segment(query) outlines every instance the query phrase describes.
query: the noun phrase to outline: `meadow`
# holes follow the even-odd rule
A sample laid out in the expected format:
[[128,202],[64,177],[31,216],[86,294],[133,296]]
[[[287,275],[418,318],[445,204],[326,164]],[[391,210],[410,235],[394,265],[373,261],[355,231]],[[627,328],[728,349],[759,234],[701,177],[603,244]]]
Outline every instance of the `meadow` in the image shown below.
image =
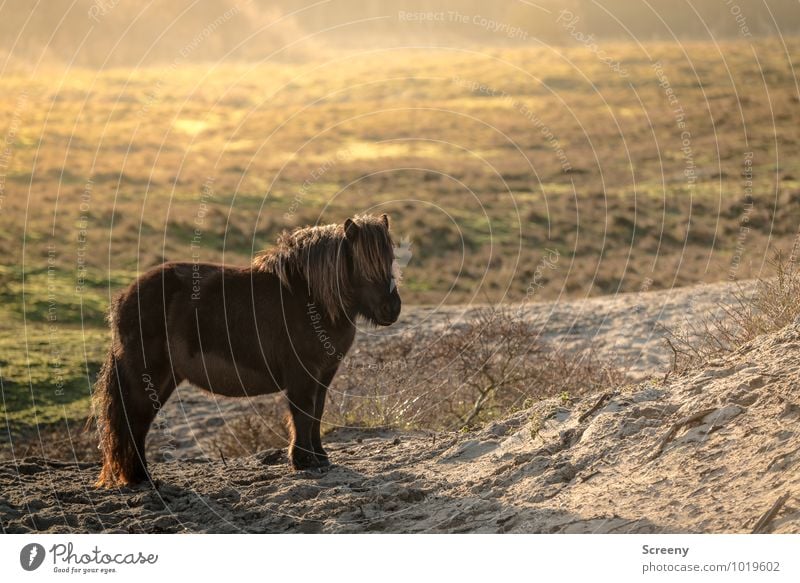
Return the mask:
[[184,63],[136,69],[5,70],[0,104],[6,147],[0,162],[0,380],[8,435],[29,433],[38,427],[86,418],[91,387],[108,340],[104,318],[111,296],[140,272],[166,259],[246,263],[284,228],[339,221],[356,212],[388,212],[397,238],[409,239],[413,255],[405,271],[402,294],[406,304],[534,301],[664,289],[697,283],[767,275],[771,249],[794,247],[800,207],[799,91],[789,64],[797,59],[800,41],[769,39],[754,42],[610,44],[603,48],[619,65],[614,71],[588,47],[394,50],[337,54],[329,60],[207,65]]

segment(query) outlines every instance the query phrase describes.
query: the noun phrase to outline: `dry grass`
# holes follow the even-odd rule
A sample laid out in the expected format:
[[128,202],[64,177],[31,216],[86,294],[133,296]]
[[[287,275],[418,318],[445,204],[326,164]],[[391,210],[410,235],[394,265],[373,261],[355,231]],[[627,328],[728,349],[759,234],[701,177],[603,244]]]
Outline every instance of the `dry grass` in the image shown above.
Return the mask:
[[[498,49],[493,53],[465,55],[442,50],[395,52],[383,55],[336,55],[336,62],[231,64],[213,69],[188,63],[179,67],[68,73],[54,89],[52,75],[6,74],[0,108],[18,127],[11,147],[0,220],[0,253],[20,265],[23,245],[28,273],[46,269],[51,244],[56,273],[73,288],[84,233],[87,276],[99,285],[142,270],[164,259],[246,262],[287,226],[334,221],[377,204],[392,215],[395,233],[412,237],[415,254],[406,271],[405,299],[410,303],[465,302],[477,293],[493,299],[522,299],[544,248],[553,248],[572,261],[570,268],[554,271],[539,291],[539,298],[638,291],[646,280],[652,290],[726,278],[737,249],[743,210],[744,134],[752,151],[752,209],[739,279],[755,276],[769,240],[782,245],[797,233],[796,215],[800,201],[800,163],[791,147],[775,152],[775,145],[798,142],[796,87],[781,47],[766,39],[755,43],[762,68],[768,72],[768,97],[749,43],[726,43],[720,50],[701,43],[684,45],[693,70],[673,45],[653,44],[645,48],[671,78],[690,128],[697,181],[689,188],[674,115],[652,70],[635,46],[612,46],[631,74],[619,80],[581,47],[560,49]],[[565,149],[571,169],[568,173],[538,124],[551,133]],[[800,44],[789,38],[787,46],[793,60]],[[192,245],[197,219],[203,236]],[[63,299],[74,305],[80,298],[70,293]]]
[[673,371],[682,372],[729,353],[760,336],[779,330],[797,320],[800,315],[800,272],[794,252],[787,258],[780,251],[776,251],[769,262],[775,275],[768,278],[760,278],[752,285],[743,285],[733,292],[733,302],[721,305],[716,312],[688,322],[681,328],[667,330],[668,335],[666,340],[673,353]]
[[41,457],[54,460],[73,461],[99,461],[97,434],[93,426],[78,422],[44,425],[17,436],[11,441],[0,441],[0,461],[19,459],[30,456]]
[[212,439],[212,448],[223,458],[230,458],[250,455],[257,452],[272,448],[281,449],[287,447],[289,436],[284,420],[286,412],[279,401],[273,401],[256,407],[256,412],[243,415],[227,420],[224,428]]

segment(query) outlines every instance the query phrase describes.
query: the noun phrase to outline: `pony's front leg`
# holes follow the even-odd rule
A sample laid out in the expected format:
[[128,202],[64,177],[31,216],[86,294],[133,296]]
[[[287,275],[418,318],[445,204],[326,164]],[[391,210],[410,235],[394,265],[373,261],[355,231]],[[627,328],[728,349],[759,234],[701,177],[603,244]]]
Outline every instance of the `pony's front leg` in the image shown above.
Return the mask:
[[322,465],[315,454],[312,438],[314,423],[316,383],[302,383],[295,387],[290,387],[287,391],[291,420],[291,439],[289,447],[289,457],[293,467],[299,470],[317,468]]
[[339,366],[337,366],[321,375],[314,389],[314,409],[311,433],[311,442],[314,453],[320,466],[326,467],[331,465],[327,453],[322,445],[321,436],[321,420],[323,415],[328,388],[334,377]]
[[311,433],[311,442],[313,451],[319,465],[326,467],[331,465],[327,453],[322,445],[321,438],[321,419],[323,414],[327,392],[327,386],[323,385],[316,388],[314,400],[314,412]]

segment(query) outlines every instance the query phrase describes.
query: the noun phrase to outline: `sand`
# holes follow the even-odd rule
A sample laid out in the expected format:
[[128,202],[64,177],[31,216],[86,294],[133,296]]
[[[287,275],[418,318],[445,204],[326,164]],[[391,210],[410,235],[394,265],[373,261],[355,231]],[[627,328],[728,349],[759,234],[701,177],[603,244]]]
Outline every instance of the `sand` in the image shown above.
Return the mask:
[[[730,299],[730,286],[716,285],[681,290],[527,306],[526,313],[548,339],[576,351],[589,343],[629,370],[630,382],[602,394],[589,395],[568,403],[553,398],[470,433],[334,430],[325,440],[335,467],[323,475],[289,470],[284,450],[270,450],[246,457],[222,460],[208,449],[208,439],[224,420],[252,406],[248,401],[216,398],[186,386],[164,411],[173,440],[180,442],[180,459],[151,465],[156,484],[113,490],[93,489],[98,464],[61,462],[30,457],[0,464],[0,518],[4,532],[576,532],[657,533],[680,532],[800,532],[800,323],[754,341],[736,353],[683,376],[664,377],[670,363],[659,324],[672,325]],[[468,317],[475,307],[439,309],[423,308],[405,310],[403,328],[430,333]]]

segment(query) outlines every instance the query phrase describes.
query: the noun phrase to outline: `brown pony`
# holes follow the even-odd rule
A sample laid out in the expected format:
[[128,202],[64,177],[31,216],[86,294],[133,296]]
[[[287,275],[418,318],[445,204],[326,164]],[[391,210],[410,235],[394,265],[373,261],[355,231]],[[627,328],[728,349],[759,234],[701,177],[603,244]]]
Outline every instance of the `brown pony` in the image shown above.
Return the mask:
[[358,316],[383,327],[396,322],[402,307],[393,266],[393,247],[388,218],[364,215],[345,220],[344,225],[305,227],[281,234],[275,247],[256,257],[247,268],[211,264],[165,263],[143,274],[116,298],[110,310],[112,345],[94,389],[94,409],[98,420],[103,466],[96,485],[110,487],[150,480],[145,455],[145,438],[156,415],[178,384],[185,380],[219,395],[248,396],[284,391],[288,397],[291,435],[289,457],[295,469],[320,469],[330,464],[319,433],[327,389],[354,339]]

